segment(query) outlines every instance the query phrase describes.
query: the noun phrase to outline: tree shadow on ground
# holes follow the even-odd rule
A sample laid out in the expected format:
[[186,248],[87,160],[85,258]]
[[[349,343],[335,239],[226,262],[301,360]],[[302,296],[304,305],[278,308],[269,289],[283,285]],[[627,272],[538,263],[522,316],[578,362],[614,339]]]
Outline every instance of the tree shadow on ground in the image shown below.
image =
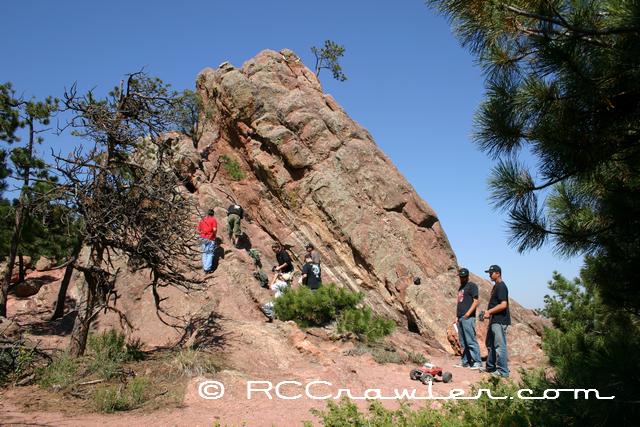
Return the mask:
[[[51,321],[48,320],[35,323],[28,325],[28,330],[30,334],[38,336],[49,335],[65,336],[70,334],[72,332],[74,323],[79,312],[73,309],[59,319]],[[66,307],[75,307],[75,300],[67,298],[65,302]]]

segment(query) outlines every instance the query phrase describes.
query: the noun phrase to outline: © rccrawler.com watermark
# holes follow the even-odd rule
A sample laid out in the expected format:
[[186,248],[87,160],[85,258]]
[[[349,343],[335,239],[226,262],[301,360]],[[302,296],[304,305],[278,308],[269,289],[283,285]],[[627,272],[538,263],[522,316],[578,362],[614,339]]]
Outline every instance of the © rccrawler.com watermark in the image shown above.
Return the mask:
[[[262,398],[288,400],[308,399],[315,400],[338,400],[344,397],[354,400],[398,400],[402,399],[413,400],[478,400],[484,395],[493,400],[517,399],[528,400],[552,400],[557,399],[563,394],[568,394],[576,400],[593,398],[599,400],[613,400],[616,396],[600,396],[598,389],[546,389],[541,396],[535,396],[532,389],[521,389],[516,392],[516,396],[493,396],[490,389],[478,389],[475,395],[466,396],[464,389],[453,389],[445,396],[438,396],[433,394],[432,383],[428,384],[426,393],[422,390],[402,388],[396,388],[385,394],[382,389],[373,388],[365,390],[361,393],[354,393],[348,388],[336,388],[331,382],[318,380],[309,382],[305,384],[294,380],[281,381],[274,384],[270,381],[246,381],[246,399]],[[216,400],[224,397],[226,389],[222,382],[210,380],[206,380],[198,383],[198,393],[203,399]]]

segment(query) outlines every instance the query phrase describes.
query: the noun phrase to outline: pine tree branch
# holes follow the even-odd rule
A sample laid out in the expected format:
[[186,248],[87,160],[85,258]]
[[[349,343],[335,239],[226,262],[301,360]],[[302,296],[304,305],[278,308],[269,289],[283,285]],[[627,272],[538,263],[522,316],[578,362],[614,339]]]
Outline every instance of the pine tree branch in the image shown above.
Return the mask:
[[628,26],[608,28],[600,30],[590,29],[575,26],[568,23],[564,18],[560,19],[527,11],[511,5],[503,4],[502,7],[518,15],[540,20],[541,21],[550,23],[567,29],[577,34],[591,36],[599,36],[619,34],[638,32],[640,32],[640,26]]

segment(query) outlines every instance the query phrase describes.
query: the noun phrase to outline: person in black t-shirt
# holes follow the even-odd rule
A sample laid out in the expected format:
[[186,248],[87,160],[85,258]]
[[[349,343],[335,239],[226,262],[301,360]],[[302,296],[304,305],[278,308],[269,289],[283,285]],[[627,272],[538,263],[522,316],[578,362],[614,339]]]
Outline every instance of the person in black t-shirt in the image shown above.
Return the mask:
[[309,254],[305,256],[305,263],[302,268],[302,276],[300,279],[300,283],[306,286],[311,290],[315,290],[319,288],[321,284],[321,268],[319,263],[313,262],[313,256]]
[[501,276],[501,268],[497,265],[492,265],[485,272],[489,273],[491,279],[494,283],[487,309],[484,315],[485,319],[490,319],[486,340],[486,344],[488,351],[485,372],[491,372],[494,376],[509,377],[507,346],[507,329],[511,322],[508,294],[508,289]]
[[460,344],[462,348],[461,363],[456,367],[468,367],[472,369],[479,369],[482,365],[479,346],[477,341],[475,328],[476,308],[478,305],[478,288],[476,284],[469,281],[469,271],[465,268],[460,268],[459,274],[460,285],[458,291],[456,320]]
[[278,243],[273,243],[272,248],[276,254],[277,265],[272,268],[272,271],[282,273],[283,277],[287,282],[291,282],[293,275],[294,268],[292,260],[290,256],[286,250],[282,245]]

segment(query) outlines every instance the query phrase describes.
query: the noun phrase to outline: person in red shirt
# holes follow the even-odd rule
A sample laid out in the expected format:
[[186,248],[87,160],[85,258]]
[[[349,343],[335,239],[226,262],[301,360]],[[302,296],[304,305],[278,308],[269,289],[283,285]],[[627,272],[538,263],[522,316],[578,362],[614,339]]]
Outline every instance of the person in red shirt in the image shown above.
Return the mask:
[[209,209],[206,216],[200,221],[197,228],[199,233],[202,244],[202,261],[204,272],[207,274],[213,272],[214,258],[216,246],[217,221],[214,215],[214,209]]

